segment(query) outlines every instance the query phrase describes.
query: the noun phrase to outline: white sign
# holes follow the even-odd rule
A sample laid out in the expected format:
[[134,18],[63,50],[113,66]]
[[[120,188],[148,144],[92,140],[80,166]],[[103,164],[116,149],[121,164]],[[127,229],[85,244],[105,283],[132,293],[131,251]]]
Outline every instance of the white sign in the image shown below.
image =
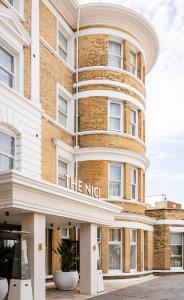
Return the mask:
[[74,182],[70,176],[66,175],[65,174],[66,180],[66,187],[85,194],[96,198],[100,198],[100,188],[98,187],[96,187],[90,184],[87,184],[80,180]]

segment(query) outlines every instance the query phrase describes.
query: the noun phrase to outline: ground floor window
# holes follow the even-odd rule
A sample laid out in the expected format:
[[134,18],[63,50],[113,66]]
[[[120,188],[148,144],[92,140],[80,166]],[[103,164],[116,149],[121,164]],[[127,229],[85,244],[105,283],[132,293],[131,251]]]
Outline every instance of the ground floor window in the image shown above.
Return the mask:
[[120,271],[121,269],[121,260],[122,246],[122,242],[121,229],[110,229],[109,232],[109,236],[108,255],[108,269],[111,271]]
[[137,268],[137,231],[135,230],[131,230],[130,241],[130,269],[132,270],[136,270]]
[[181,268],[182,266],[182,262],[183,244],[183,238],[182,233],[171,233],[171,264],[171,268]]

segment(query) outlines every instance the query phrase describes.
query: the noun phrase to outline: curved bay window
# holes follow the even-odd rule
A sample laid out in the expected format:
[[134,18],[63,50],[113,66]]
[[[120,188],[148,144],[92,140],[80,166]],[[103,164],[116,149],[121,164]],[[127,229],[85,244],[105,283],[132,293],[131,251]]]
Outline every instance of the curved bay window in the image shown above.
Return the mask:
[[5,171],[13,169],[15,166],[15,137],[10,134],[0,130],[0,171]]
[[121,271],[121,264],[122,242],[121,229],[110,229],[109,232],[109,237],[108,256],[108,267],[109,271]]
[[136,271],[137,267],[137,231],[133,229],[132,231],[131,229],[130,244],[130,267],[131,271]]
[[170,256],[171,264],[171,268],[182,268],[183,263],[182,262],[183,244],[183,234],[179,232],[180,233],[171,233],[171,242],[170,240],[171,248],[171,258]]

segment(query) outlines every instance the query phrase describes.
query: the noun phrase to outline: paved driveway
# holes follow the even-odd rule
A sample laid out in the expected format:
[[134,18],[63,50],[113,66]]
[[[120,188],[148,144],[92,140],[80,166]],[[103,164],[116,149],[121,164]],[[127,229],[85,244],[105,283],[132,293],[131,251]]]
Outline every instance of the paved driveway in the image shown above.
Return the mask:
[[170,276],[165,276],[140,284],[122,289],[117,290],[110,293],[104,294],[103,295],[90,298],[90,300],[137,300],[141,299],[158,300],[184,300],[184,275],[168,275]]

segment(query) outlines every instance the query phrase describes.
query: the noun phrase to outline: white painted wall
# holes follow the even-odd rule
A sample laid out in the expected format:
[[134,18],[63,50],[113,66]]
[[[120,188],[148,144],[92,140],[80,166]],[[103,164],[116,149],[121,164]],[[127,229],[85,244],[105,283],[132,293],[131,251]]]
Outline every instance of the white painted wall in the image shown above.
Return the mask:
[[17,141],[17,150],[16,169],[22,172],[24,175],[29,176],[36,178],[40,178],[41,172],[41,111],[37,107],[32,104],[30,100],[24,98],[17,93],[12,89],[7,87],[0,82],[0,127],[6,128],[6,126],[14,130],[18,138]]

